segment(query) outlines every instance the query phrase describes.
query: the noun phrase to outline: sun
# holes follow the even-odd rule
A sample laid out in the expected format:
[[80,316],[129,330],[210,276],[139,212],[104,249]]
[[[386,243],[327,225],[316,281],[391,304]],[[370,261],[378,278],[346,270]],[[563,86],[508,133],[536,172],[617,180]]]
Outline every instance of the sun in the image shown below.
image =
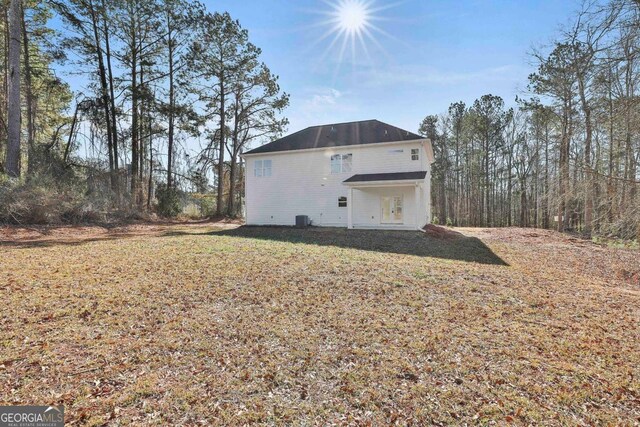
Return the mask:
[[336,21],[341,30],[350,34],[362,32],[370,23],[369,20],[369,12],[365,3],[357,0],[346,0],[339,4],[335,10]]
[[374,59],[371,51],[374,47],[387,56],[386,51],[376,37],[381,35],[391,38],[395,38],[375,24],[376,21],[388,21],[388,17],[379,16],[380,11],[389,9],[400,3],[389,3],[379,6],[375,5],[375,0],[323,0],[329,6],[329,10],[313,10],[312,13],[323,15],[325,19],[312,26],[326,27],[327,29],[311,47],[328,40],[328,45],[321,57],[321,63],[332,52],[337,53],[337,61],[336,74],[345,58],[345,52],[350,51],[353,67],[362,63],[357,57],[363,54],[367,62],[373,66]]

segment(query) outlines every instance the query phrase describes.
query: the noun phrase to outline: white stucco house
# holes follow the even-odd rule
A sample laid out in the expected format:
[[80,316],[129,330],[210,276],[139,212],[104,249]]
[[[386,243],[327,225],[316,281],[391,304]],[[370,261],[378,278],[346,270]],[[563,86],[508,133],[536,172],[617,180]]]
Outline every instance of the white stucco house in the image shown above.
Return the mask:
[[245,213],[247,225],[295,225],[297,215],[308,215],[312,225],[357,228],[396,229],[420,229],[429,222],[431,217],[430,194],[431,166],[434,156],[430,140],[377,120],[369,120],[310,127],[244,153],[243,157],[246,163]]

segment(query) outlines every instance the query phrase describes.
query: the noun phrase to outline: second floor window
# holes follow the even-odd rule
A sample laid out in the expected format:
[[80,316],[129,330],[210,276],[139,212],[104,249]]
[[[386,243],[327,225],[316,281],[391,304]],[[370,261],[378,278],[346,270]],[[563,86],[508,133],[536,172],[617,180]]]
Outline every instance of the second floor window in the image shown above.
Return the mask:
[[419,160],[419,149],[411,149],[411,160]]
[[342,173],[346,173],[351,172],[352,168],[352,154],[351,153],[347,154],[336,154],[331,156],[331,174]]
[[254,176],[259,177],[266,177],[271,176],[272,172],[272,160],[256,160],[254,164]]

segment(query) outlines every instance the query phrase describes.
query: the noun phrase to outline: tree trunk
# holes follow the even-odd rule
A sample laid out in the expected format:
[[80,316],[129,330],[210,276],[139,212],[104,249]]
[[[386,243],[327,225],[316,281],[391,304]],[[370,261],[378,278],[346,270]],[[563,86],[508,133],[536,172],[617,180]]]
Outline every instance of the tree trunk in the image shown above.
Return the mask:
[[151,209],[152,192],[153,184],[153,138],[151,114],[149,108],[148,117],[149,144],[149,169],[148,176],[147,199],[147,210]]
[[[139,164],[138,168],[139,176],[139,208],[141,209],[145,206],[144,199],[144,175],[146,164],[147,146],[144,140],[144,134],[146,130],[145,126],[145,122],[147,118],[146,111],[147,95],[145,91],[145,68],[144,59],[141,54],[140,58],[139,83],[139,94],[142,89],[142,96],[139,96],[139,113],[138,111],[139,121],[138,129],[139,149],[138,153],[139,159]],[[138,52],[142,52],[141,48]]]
[[237,154],[234,152],[231,157],[230,162],[230,180],[228,197],[227,206],[227,215],[231,217],[235,216],[235,203],[237,172]]
[[526,182],[526,178],[522,177],[520,181],[521,200],[520,201],[520,227],[528,227],[527,214],[527,205]]
[[453,223],[456,227],[460,225],[460,208],[462,201],[462,195],[460,177],[460,135],[459,124],[456,124],[456,143],[455,164],[455,168],[456,172],[455,177],[455,197],[454,218]]
[[569,149],[569,121],[570,107],[565,105],[563,114],[563,118],[560,150],[558,178],[559,185],[558,186],[559,192],[558,196],[559,200],[558,207],[558,221],[557,230],[560,232],[564,232],[566,228],[566,223],[568,219],[566,213],[567,206],[566,202],[567,192],[567,186],[570,178],[568,161]]
[[239,120],[240,122],[239,113],[238,98],[236,94],[236,98],[234,106],[234,126],[232,136],[232,149],[230,153],[231,157],[230,162],[230,170],[229,189],[227,205],[227,215],[231,217],[235,215],[235,189],[237,158],[239,144],[238,140],[239,134]]
[[545,199],[543,223],[543,228],[550,229],[550,196],[549,198],[550,192],[549,167],[549,128],[548,124],[545,124],[545,170],[544,185]]
[[169,82],[169,107],[168,128],[167,179],[167,189],[172,189],[172,177],[174,142],[175,99],[174,76],[174,50],[171,26],[170,21],[169,12],[167,12],[167,24],[169,28],[168,35],[168,52]]
[[28,150],[27,177],[34,173],[36,157],[35,135],[36,131],[35,124],[35,104],[32,81],[32,70],[30,58],[28,35],[27,31],[24,8],[22,8],[21,13],[23,44],[24,64],[25,68],[24,72],[25,84],[25,95],[27,111],[26,110],[27,126],[27,144]]
[[512,226],[512,202],[513,194],[512,196],[513,189],[512,191],[513,183],[512,185],[513,178],[512,174],[513,162],[513,150],[510,151],[507,157],[507,172],[508,176],[507,183],[507,195],[508,205],[507,222],[507,226],[510,227]]
[[[3,72],[2,91],[0,118],[0,173],[5,172],[5,167],[4,163],[7,138],[7,111],[8,105],[7,101],[8,87],[8,73],[9,69],[8,64],[8,55],[6,54],[3,57]],[[2,40],[4,52],[8,53],[9,37],[9,26],[8,9],[5,1],[2,8],[3,30],[3,40]]]
[[614,111],[613,102],[612,77],[611,68],[609,71],[607,93],[608,115],[609,153],[608,172],[609,174],[607,186],[607,195],[609,207],[608,212],[608,220],[611,224],[615,217],[615,205],[614,201],[615,197],[614,190],[614,176],[616,175],[617,169],[615,166],[615,158],[617,154],[615,150],[614,127]]
[[[633,114],[637,111],[637,107],[634,108],[634,100],[637,99],[634,88],[634,80],[636,77],[632,63],[635,53],[627,51],[630,49],[625,49],[628,60],[625,75],[625,121],[626,163],[627,167],[625,168],[628,172],[628,179],[632,181],[636,179],[636,156],[634,152],[632,137],[633,130],[632,129]],[[629,185],[629,197],[628,202],[629,206],[634,206],[636,197],[637,185]]]
[[71,147],[76,128],[77,121],[79,113],[80,108],[80,104],[76,104],[76,105],[70,128],[69,133],[67,144],[64,151],[63,158],[63,162],[66,167],[71,148]]
[[224,73],[221,73],[219,77],[220,101],[220,117],[219,148],[218,171],[217,196],[216,216],[222,216],[223,212],[224,171],[225,134],[225,124],[226,120],[225,111],[225,88]]
[[107,66],[109,93],[111,120],[111,130],[113,161],[113,168],[114,172],[116,197],[120,204],[120,188],[118,142],[117,121],[114,90],[114,82],[111,61],[111,56],[110,45],[106,4],[105,0],[102,0],[102,13],[105,44],[105,53]]
[[20,142],[21,130],[20,69],[21,33],[21,4],[20,0],[11,0],[9,12],[9,23],[8,76],[8,141],[6,161],[6,171],[10,177],[20,178],[21,154]]
[[133,48],[131,61],[131,87],[132,107],[131,112],[132,116],[131,139],[131,150],[132,154],[131,163],[131,193],[132,203],[136,206],[138,206],[140,201],[139,197],[138,180],[139,155],[138,108],[138,91],[137,82],[138,78],[137,73],[137,56],[135,38],[134,36]]
[[586,184],[584,189],[585,193],[585,222],[584,233],[590,237],[592,230],[593,206],[593,193],[592,189],[593,183],[591,171],[591,162],[592,134],[593,134],[591,118],[591,109],[586,98],[584,77],[580,72],[579,75],[578,82],[581,104],[584,115],[585,127],[585,143],[584,150],[585,172]]
[[116,189],[116,181],[114,167],[113,142],[111,121],[110,108],[110,101],[108,91],[105,66],[99,34],[98,23],[98,17],[93,6],[93,2],[89,0],[89,5],[96,52],[97,57],[100,85],[100,90],[104,114],[107,133],[107,145],[110,177],[111,187],[114,192]]
[[446,177],[446,163],[447,159],[445,157],[447,152],[443,149],[441,154],[443,158],[442,166],[440,171],[439,188],[439,217],[441,225],[446,225],[447,212],[446,199],[446,187],[445,183]]
[[484,149],[484,190],[483,201],[484,209],[486,212],[486,222],[485,226],[490,227],[492,226],[492,219],[490,201],[490,188],[489,165],[489,146],[490,142],[489,140],[488,129],[486,136],[485,134]]

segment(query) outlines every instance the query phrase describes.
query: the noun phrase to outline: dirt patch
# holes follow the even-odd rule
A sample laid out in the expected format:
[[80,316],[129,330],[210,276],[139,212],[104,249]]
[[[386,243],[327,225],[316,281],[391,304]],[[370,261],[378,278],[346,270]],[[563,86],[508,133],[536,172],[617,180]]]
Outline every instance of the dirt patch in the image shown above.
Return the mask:
[[454,239],[463,237],[464,235],[449,228],[435,225],[431,224],[427,224],[423,229],[428,237],[440,239]]

